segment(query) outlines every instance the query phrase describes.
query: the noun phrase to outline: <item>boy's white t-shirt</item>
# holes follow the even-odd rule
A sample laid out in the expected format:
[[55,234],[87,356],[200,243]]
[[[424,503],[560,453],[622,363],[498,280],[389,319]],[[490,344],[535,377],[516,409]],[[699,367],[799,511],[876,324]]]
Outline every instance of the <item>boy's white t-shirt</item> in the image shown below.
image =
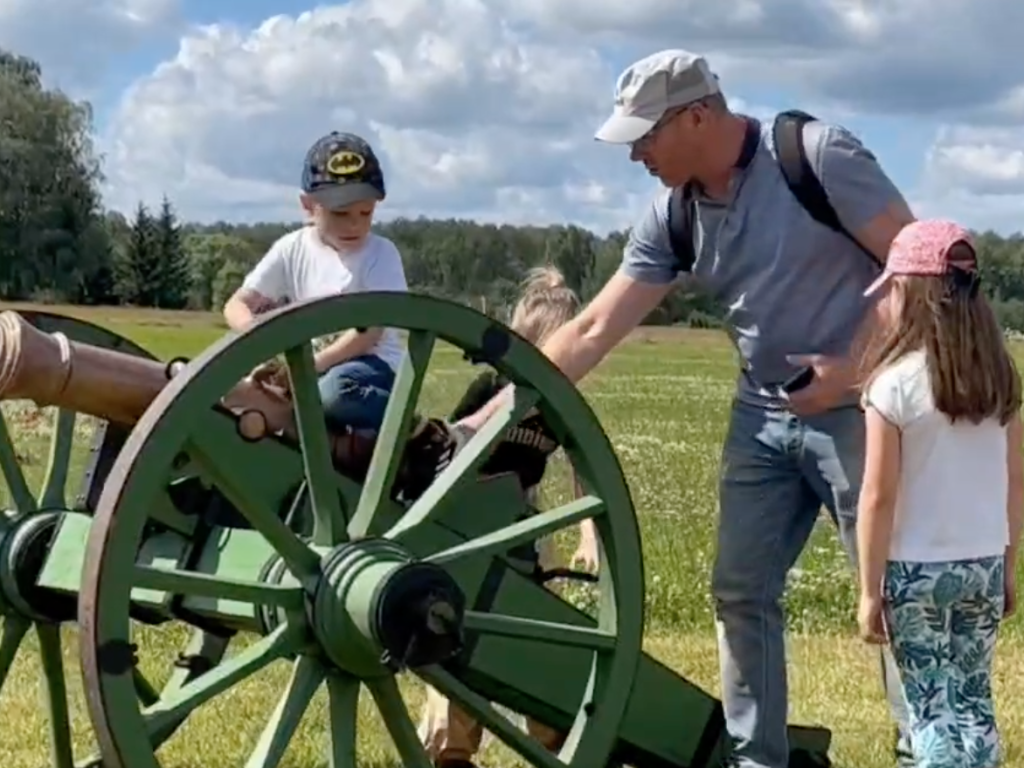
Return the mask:
[[917,562],[949,561],[1002,555],[1009,541],[1007,510],[1008,485],[1006,428],[993,418],[976,425],[959,418],[955,425],[935,407],[924,350],[908,354],[876,377],[865,396],[865,406],[871,406],[901,430],[901,470],[889,559]]
[[[275,301],[293,303],[326,296],[371,291],[407,291],[407,284],[401,257],[394,243],[386,237],[371,233],[357,251],[341,253],[322,242],[314,226],[305,226],[279,238],[246,277],[241,287],[255,291]],[[393,369],[397,369],[404,353],[404,346],[398,332],[392,328],[385,328],[380,340],[370,352],[386,361]]]

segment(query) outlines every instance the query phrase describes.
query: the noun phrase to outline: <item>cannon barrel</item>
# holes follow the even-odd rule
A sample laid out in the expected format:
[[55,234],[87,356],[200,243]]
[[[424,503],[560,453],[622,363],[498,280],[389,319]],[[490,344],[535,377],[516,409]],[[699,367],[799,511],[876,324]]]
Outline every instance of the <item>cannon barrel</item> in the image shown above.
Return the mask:
[[[0,312],[0,400],[30,400],[40,407],[54,406],[128,426],[134,425],[164,387],[173,372],[173,365],[70,339],[62,332],[48,333],[33,326],[17,311]],[[257,410],[267,419],[266,431],[277,432],[288,429],[292,423],[290,403],[272,388],[261,386],[244,377],[224,398],[224,404],[231,408]]]
[[[75,340],[62,331],[47,332],[33,325],[16,311],[0,312],[0,400],[28,400],[40,407],[57,407],[66,411],[89,415],[123,427],[133,427],[180,366],[180,362],[163,363],[153,359]],[[258,439],[266,434],[278,434],[292,440],[298,439],[291,401],[280,388],[255,382],[245,375],[221,398],[220,405],[242,415],[239,428],[249,439]],[[330,447],[335,464],[341,471],[358,478],[365,468],[373,442],[362,434],[330,434]]]

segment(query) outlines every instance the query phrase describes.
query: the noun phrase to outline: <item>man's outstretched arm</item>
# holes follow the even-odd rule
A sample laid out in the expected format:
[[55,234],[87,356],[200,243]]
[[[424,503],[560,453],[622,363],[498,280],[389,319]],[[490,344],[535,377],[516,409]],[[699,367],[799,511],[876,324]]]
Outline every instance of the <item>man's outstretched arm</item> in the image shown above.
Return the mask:
[[[624,251],[620,268],[585,308],[576,317],[550,336],[540,350],[576,385],[663,300],[673,286],[678,270],[668,233],[668,204],[671,191],[663,188],[654,197],[630,232]],[[459,421],[457,425],[475,432],[497,411],[511,392],[511,387],[507,387],[475,413]]]
[[[574,384],[578,383],[662,301],[672,287],[672,282],[662,284],[643,282],[619,270],[608,282],[594,299],[572,320],[552,334],[541,350]],[[511,392],[511,384],[496,395],[475,413],[459,421],[457,425],[476,431],[496,412]]]

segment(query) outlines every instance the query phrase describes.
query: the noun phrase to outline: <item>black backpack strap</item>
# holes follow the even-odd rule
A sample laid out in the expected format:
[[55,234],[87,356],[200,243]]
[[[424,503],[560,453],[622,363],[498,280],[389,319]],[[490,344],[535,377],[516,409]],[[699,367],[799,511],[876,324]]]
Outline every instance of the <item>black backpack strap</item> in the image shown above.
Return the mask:
[[676,267],[679,272],[686,273],[691,272],[696,258],[696,254],[693,243],[693,228],[694,206],[691,185],[687,184],[673,189],[669,199],[668,208],[668,229],[671,246],[676,258]]
[[878,258],[862,246],[842,224],[808,158],[803,140],[803,129],[805,124],[817,120],[814,116],[799,110],[788,110],[778,114],[773,125],[774,141],[778,162],[788,187],[792,193],[805,209],[816,221],[845,236],[878,264]]

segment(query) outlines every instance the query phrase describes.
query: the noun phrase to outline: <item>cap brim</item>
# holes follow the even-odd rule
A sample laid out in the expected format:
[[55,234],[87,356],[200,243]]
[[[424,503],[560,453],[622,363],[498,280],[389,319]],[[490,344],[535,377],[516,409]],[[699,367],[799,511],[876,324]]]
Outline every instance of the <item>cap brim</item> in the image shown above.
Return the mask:
[[871,283],[863,294],[865,297],[874,295],[886,285],[892,276],[892,272],[885,271],[872,283]]
[[323,187],[308,193],[315,202],[330,210],[337,210],[356,203],[372,200],[377,201],[383,200],[384,196],[379,189],[371,184],[363,182],[354,182]]
[[603,142],[615,144],[626,144],[639,140],[656,125],[657,120],[635,116],[617,115],[608,118],[595,134],[596,139]]

